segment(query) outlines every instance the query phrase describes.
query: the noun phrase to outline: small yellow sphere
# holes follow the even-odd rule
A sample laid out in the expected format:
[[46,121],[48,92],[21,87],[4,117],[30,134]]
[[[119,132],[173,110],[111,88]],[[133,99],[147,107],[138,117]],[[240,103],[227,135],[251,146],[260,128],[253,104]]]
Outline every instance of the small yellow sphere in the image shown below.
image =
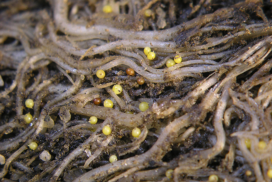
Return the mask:
[[110,125],[107,125],[103,127],[102,131],[104,135],[110,135],[111,133],[111,129]]
[[36,150],[38,146],[39,145],[35,142],[31,142],[28,146],[31,150]]
[[147,56],[147,59],[149,60],[153,60],[157,57],[156,56],[155,52],[149,52]]
[[270,178],[272,178],[272,169],[269,169],[267,172],[267,176]]
[[132,136],[136,138],[138,138],[141,134],[141,130],[140,129],[136,127],[136,129],[135,127],[132,131]]
[[251,147],[251,140],[247,138],[246,140],[245,138],[245,144],[248,149],[252,148]]
[[89,119],[89,123],[92,124],[96,124],[98,120],[97,117],[93,116],[92,115]]
[[213,174],[214,175],[210,175],[209,178],[209,180],[207,181],[212,182],[217,182],[218,180],[218,176]]
[[25,104],[27,108],[31,108],[32,109],[34,105],[34,101],[31,99],[27,99],[25,102]]
[[25,114],[24,119],[27,124],[31,123],[31,122],[33,119],[32,115],[30,113],[26,113],[28,114]]
[[122,93],[122,86],[120,85],[114,85],[112,89],[114,93],[118,95],[118,94]]
[[97,70],[96,75],[98,78],[103,79],[105,76],[105,71],[103,70]]
[[145,47],[144,50],[144,52],[146,56],[151,52],[151,48],[149,47]]
[[113,103],[110,99],[106,99],[104,102],[104,107],[113,108]]
[[174,58],[175,63],[177,63],[177,64],[181,62],[182,62],[182,57],[180,55],[176,55]]
[[0,164],[3,165],[5,164],[6,160],[4,156],[0,154]]
[[172,169],[168,169],[165,174],[167,178],[172,179],[173,177],[173,170]]
[[245,172],[246,176],[251,176],[252,174],[253,173],[249,170],[248,170]]
[[267,146],[266,142],[264,141],[259,141],[258,146],[258,147],[260,150],[264,150]]
[[146,102],[141,102],[139,105],[139,109],[144,112],[145,111],[149,108],[149,104]]
[[174,60],[170,59],[168,59],[166,63],[167,68],[168,67],[171,67],[175,65],[176,64]]
[[103,12],[106,13],[111,13],[112,11],[112,7],[109,5],[105,5],[103,8]]
[[112,163],[118,160],[116,155],[111,155],[109,159],[109,162]]
[[152,10],[148,9],[146,10],[145,10],[144,14],[146,17],[150,17],[153,13]]

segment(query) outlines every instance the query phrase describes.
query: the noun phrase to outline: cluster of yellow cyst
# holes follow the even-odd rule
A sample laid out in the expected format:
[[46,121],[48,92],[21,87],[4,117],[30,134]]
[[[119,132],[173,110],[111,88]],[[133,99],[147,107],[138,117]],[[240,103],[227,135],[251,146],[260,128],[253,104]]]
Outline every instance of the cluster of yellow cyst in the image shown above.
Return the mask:
[[[34,101],[31,99],[27,99],[25,102],[25,106],[28,108],[33,109],[34,105]],[[24,115],[24,119],[27,124],[31,123],[33,119],[32,115],[29,113],[28,113]]]
[[174,65],[182,62],[182,57],[180,55],[176,55],[174,58],[174,60],[172,59],[168,59],[166,63],[167,68],[168,67],[170,67],[174,66]]
[[145,47],[144,50],[145,55],[146,55],[148,60],[154,60],[156,57],[156,55],[154,51],[152,52],[151,53],[151,48],[149,47]]

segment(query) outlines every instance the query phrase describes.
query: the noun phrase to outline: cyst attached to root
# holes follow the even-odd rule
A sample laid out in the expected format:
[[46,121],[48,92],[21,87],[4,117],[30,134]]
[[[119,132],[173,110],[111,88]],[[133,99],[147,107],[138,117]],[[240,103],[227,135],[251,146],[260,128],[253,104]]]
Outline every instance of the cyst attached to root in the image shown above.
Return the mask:
[[136,75],[135,74],[135,73],[134,69],[130,68],[127,68],[126,70],[126,74],[132,76]]
[[153,60],[157,57],[156,56],[155,52],[149,52],[147,56],[147,59],[152,60]]
[[267,176],[272,179],[272,169],[269,169],[267,172]]
[[94,104],[96,105],[100,105],[102,101],[101,98],[95,98],[93,101]]
[[213,175],[215,174],[211,175],[210,175],[208,180],[210,181],[208,182],[217,182],[219,180],[217,175]]
[[31,108],[32,109],[34,105],[34,101],[31,99],[27,99],[25,102],[25,104],[27,108]]
[[31,123],[33,119],[32,115],[29,113],[28,113],[24,115],[24,119],[27,124]]
[[147,17],[151,17],[151,16],[153,13],[154,12],[150,9],[146,9],[148,10],[145,10],[144,15]]
[[169,169],[165,172],[165,176],[170,179],[174,178],[173,177],[173,169]]
[[103,8],[103,12],[106,13],[111,13],[112,11],[112,7],[109,5],[105,5]]
[[109,159],[109,162],[112,163],[118,160],[117,156],[115,155],[111,155]]
[[93,116],[92,115],[89,119],[89,123],[92,124],[96,124],[98,120],[97,117]]
[[110,135],[112,131],[110,125],[107,125],[103,127],[102,131],[104,135]]
[[103,79],[105,76],[105,71],[103,70],[97,70],[96,75],[98,78]]
[[266,142],[264,141],[259,141],[258,146],[258,147],[260,150],[264,150],[267,146]]
[[149,103],[145,102],[141,102],[139,105],[139,109],[144,112],[145,111],[149,108]]
[[114,85],[112,89],[115,94],[117,95],[122,93],[122,86],[120,85]]
[[104,107],[111,108],[113,108],[113,103],[110,99],[106,99],[104,102]]
[[40,159],[45,162],[48,161],[52,160],[51,159],[51,154],[48,152],[50,151],[44,150],[39,156]]
[[136,129],[135,127],[132,131],[132,136],[136,138],[138,138],[141,134],[141,130],[140,129],[136,127]]
[[146,56],[151,52],[151,48],[149,47],[145,47],[144,50],[144,52]]
[[140,85],[143,85],[145,82],[144,78],[141,77],[137,79],[137,83]]
[[174,58],[174,62],[177,63],[177,64],[182,62],[182,57],[180,55],[176,55]]
[[38,146],[39,145],[35,142],[31,142],[28,146],[31,150],[36,150]]
[[0,154],[0,164],[3,165],[5,164],[6,160],[4,156]]
[[174,60],[170,59],[168,59],[166,63],[167,68],[168,67],[171,67],[175,65],[176,64]]

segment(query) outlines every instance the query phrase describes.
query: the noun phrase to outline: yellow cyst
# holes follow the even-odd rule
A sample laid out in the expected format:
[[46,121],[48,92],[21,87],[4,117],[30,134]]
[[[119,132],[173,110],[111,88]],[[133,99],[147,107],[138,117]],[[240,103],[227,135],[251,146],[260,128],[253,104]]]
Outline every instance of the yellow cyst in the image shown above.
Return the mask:
[[111,133],[111,127],[108,125],[107,125],[103,127],[102,131],[104,135],[110,135]]
[[118,94],[122,93],[122,86],[120,85],[114,85],[112,89],[114,93],[118,95]]
[[113,108],[113,103],[110,99],[106,99],[104,102],[104,107]]
[[96,75],[98,78],[103,79],[105,76],[105,71],[103,70],[97,70]]
[[30,113],[26,113],[28,114],[25,114],[24,119],[27,124],[31,123],[31,122],[33,119],[32,115]]
[[218,176],[213,174],[214,175],[210,175],[209,178],[209,180],[207,181],[212,182],[217,182],[218,180]]
[[6,160],[4,156],[0,154],[0,164],[3,165],[5,164]]
[[93,116],[92,115],[89,119],[89,123],[92,124],[96,124],[98,120],[97,117]]
[[174,60],[170,59],[168,59],[166,63],[167,68],[168,67],[171,67],[175,65],[176,63],[175,64]]
[[252,174],[253,173],[249,170],[248,170],[245,172],[246,176],[251,176]]
[[150,17],[152,14],[152,10],[148,9],[144,11],[146,12],[143,14],[147,17]]
[[151,52],[151,48],[149,47],[145,47],[144,50],[144,52],[146,56]]
[[141,102],[139,105],[139,109],[144,112],[145,111],[149,108],[149,104],[146,102]]
[[25,102],[25,104],[27,108],[31,108],[32,109],[34,105],[34,101],[31,99],[27,99]]
[[173,170],[172,169],[168,169],[165,174],[167,178],[172,179],[173,175]]
[[260,150],[264,150],[265,149],[267,145],[265,141],[261,141],[258,143],[258,147]]
[[175,63],[177,63],[177,64],[181,62],[182,62],[182,57],[180,55],[176,55],[174,58]]
[[106,13],[111,13],[112,11],[112,7],[109,5],[105,5],[103,8],[103,12]]
[[116,155],[111,155],[109,159],[110,163],[112,163],[118,160]]
[[135,127],[132,131],[132,136],[136,138],[138,138],[140,136],[141,132],[141,130],[140,129],[136,127],[136,129]]
[[251,143],[250,139],[246,138],[248,139],[245,139],[245,144],[248,149],[252,148],[251,147]]
[[31,150],[36,150],[38,146],[39,145],[35,142],[31,142],[28,146]]
[[272,178],[272,169],[269,169],[267,172],[267,176],[270,178]]
[[154,60],[156,58],[156,54],[153,52],[149,52],[147,56],[148,59],[150,60]]

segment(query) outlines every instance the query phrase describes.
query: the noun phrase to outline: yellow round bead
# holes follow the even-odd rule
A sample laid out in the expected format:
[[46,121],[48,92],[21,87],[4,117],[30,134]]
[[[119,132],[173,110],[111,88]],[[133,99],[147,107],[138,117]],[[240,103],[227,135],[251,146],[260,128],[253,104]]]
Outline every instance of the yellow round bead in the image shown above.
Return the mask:
[[27,108],[31,108],[32,109],[34,105],[34,101],[31,99],[27,99],[25,102],[25,104]]
[[35,142],[31,142],[28,146],[31,150],[36,150],[38,146],[39,145]]
[[144,52],[146,56],[151,52],[151,48],[149,47],[145,47],[144,50]]
[[167,178],[172,179],[173,177],[173,170],[172,169],[168,169],[165,174]]
[[168,61],[167,59],[166,65],[167,67],[171,67],[175,65],[176,64],[174,60],[170,59]]
[[118,160],[116,155],[111,155],[109,159],[110,163],[112,163]]
[[248,149],[252,148],[251,147],[251,140],[247,138],[246,140],[245,138],[245,144]]
[[147,56],[147,59],[152,60],[154,60],[156,58],[156,54],[153,52],[149,52]]
[[24,119],[27,124],[31,123],[31,122],[33,119],[32,115],[30,113],[26,113],[28,114],[25,114]]
[[141,102],[139,105],[139,109],[144,112],[145,111],[149,108],[149,104],[146,102]]
[[136,138],[138,138],[141,134],[141,130],[140,129],[136,127],[136,129],[135,127],[132,131],[132,136]]
[[105,71],[103,70],[97,70],[96,75],[98,78],[103,79],[105,76]]
[[112,11],[112,7],[109,5],[105,5],[103,8],[103,12],[106,13],[111,13]]
[[107,125],[103,127],[102,131],[104,135],[110,135],[111,133],[111,127],[108,125]]
[[272,169],[269,169],[267,172],[267,176],[270,178],[272,178]]
[[104,102],[104,107],[113,108],[113,103],[110,99],[106,99]]
[[144,11],[146,12],[143,14],[147,17],[149,17],[153,14],[152,10],[148,9]]
[[180,55],[176,55],[174,58],[175,63],[177,63],[177,64],[181,62],[182,62],[182,57]]
[[114,93],[118,95],[118,94],[122,93],[122,86],[120,85],[114,85],[112,89]]
[[267,145],[265,141],[260,141],[259,140],[258,147],[260,150],[264,150],[265,149]]
[[248,170],[245,172],[246,176],[251,176],[252,174],[253,173],[249,170]]
[[214,175],[210,175],[209,178],[209,182],[217,182],[218,180],[218,176],[213,174]]
[[4,156],[0,154],[0,164],[3,165],[5,164],[6,160]]
[[96,124],[98,120],[97,117],[93,116],[92,115],[89,119],[89,123],[92,124]]

